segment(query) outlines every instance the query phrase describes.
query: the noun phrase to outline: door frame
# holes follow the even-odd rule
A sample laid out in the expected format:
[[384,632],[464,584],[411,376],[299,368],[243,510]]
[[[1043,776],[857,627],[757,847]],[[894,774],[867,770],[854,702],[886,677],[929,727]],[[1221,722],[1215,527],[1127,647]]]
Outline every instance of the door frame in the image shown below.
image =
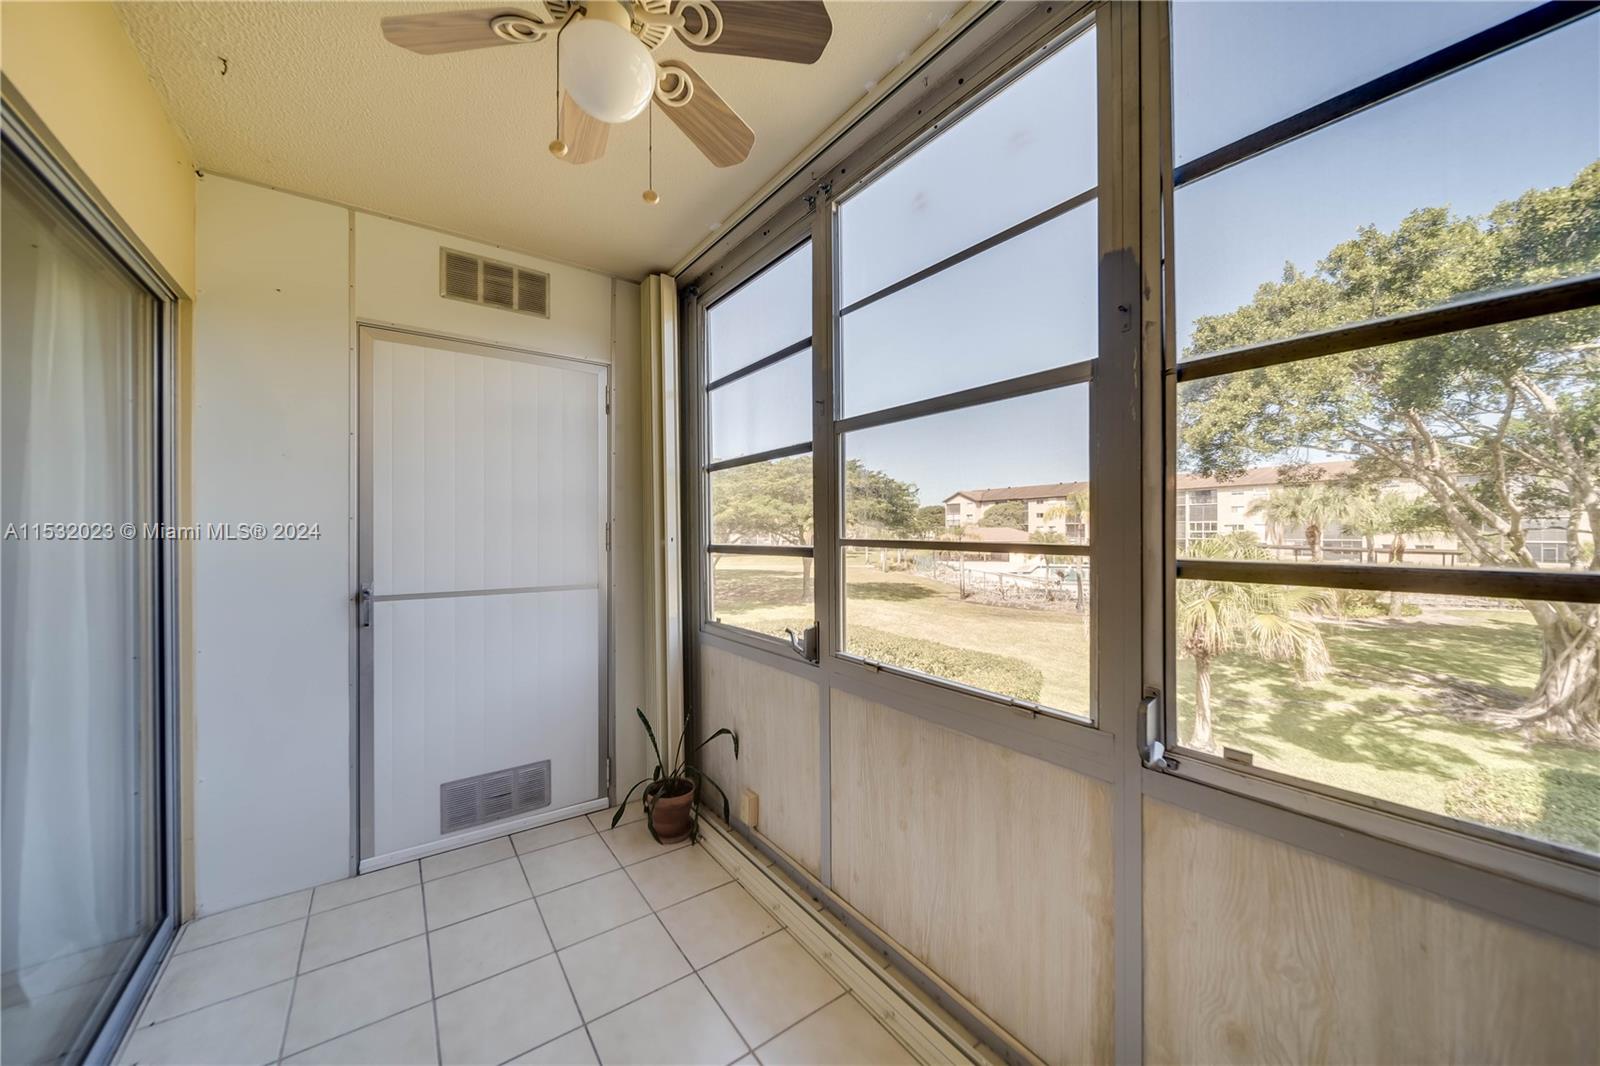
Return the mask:
[[[183,919],[184,885],[183,819],[185,766],[180,648],[185,636],[187,593],[180,585],[180,545],[176,537],[162,536],[141,560],[142,607],[155,615],[140,618],[149,628],[151,662],[140,684],[153,704],[150,725],[154,845],[154,893],[164,912],[146,937],[142,952],[123,966],[120,985],[108,986],[95,1008],[100,1024],[82,1032],[63,1058],[66,1062],[110,1062],[120,1047],[176,936]],[[149,519],[165,529],[182,522],[180,451],[185,445],[180,435],[180,286],[99,191],[10,82],[0,76],[0,136],[8,163],[21,164],[154,299],[153,314],[138,326],[149,333],[149,377],[137,383],[139,415],[148,422],[140,436],[141,460],[152,478],[146,503],[154,509]]]
[[[352,696],[352,834],[357,846],[351,873],[363,873],[609,807],[612,802],[614,757],[612,559],[614,425],[612,419],[611,365],[608,361],[555,354],[408,327],[357,321],[357,427],[352,474],[355,486],[355,562],[349,594],[354,686]],[[473,355],[536,364],[585,367],[597,373],[601,389],[600,410],[602,450],[600,468],[603,515],[598,535],[602,564],[599,575],[598,750],[597,778],[600,793],[597,799],[485,825],[444,840],[407,848],[381,856],[375,854],[373,630],[361,625],[361,590],[371,586],[373,513],[371,480],[373,411],[371,386],[375,342],[381,340],[432,347]]]

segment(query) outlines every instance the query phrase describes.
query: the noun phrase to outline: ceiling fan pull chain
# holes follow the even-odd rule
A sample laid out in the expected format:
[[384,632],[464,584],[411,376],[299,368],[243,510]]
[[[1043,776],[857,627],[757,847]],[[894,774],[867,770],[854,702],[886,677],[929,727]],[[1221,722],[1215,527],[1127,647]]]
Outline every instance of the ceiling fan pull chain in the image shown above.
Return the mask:
[[647,188],[644,192],[642,198],[646,204],[653,205],[659,203],[659,196],[654,188],[653,177],[653,119],[655,107],[654,98],[648,106],[647,127]]
[[568,153],[568,147],[562,138],[562,127],[560,46],[562,33],[572,20],[570,16],[555,33],[555,89],[554,93],[555,109],[555,139],[551,141],[548,147],[551,154],[557,158],[564,158]]

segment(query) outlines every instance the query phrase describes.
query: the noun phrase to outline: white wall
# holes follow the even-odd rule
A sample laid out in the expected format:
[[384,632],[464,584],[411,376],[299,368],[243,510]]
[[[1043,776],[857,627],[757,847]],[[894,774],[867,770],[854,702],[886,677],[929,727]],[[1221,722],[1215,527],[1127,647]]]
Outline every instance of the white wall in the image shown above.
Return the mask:
[[[640,691],[641,602],[638,285],[233,180],[206,176],[199,190],[193,403],[194,521],[317,522],[322,539],[296,543],[201,542],[195,546],[195,912],[208,913],[345,876],[353,870],[351,597],[355,587],[353,341],[358,320],[506,344],[541,352],[614,362],[613,555],[614,695],[630,719]],[[441,244],[549,272],[553,313],[548,320],[446,300],[438,295],[438,253]],[[619,773],[642,762],[632,730],[619,730]]]

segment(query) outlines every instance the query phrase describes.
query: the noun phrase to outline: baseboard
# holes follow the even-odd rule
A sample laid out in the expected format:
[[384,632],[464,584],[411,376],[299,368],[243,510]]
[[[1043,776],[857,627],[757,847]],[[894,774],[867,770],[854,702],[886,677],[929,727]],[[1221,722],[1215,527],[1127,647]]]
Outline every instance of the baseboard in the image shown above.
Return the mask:
[[[862,918],[860,933],[833,908],[845,904],[774,847],[757,848],[736,829],[707,812],[701,812],[701,844],[761,904],[780,918],[803,947],[858,997],[865,1007],[921,1062],[990,1065],[1006,1062],[1042,1066],[1041,1061],[1008,1039],[984,1015],[925,967],[919,965]],[[908,961],[922,969],[936,987],[910,980],[900,968]],[[945,1007],[952,1004],[977,1025],[966,1023]],[[890,950],[872,943],[862,932],[882,939]],[[771,849],[773,862],[761,852]]]
[[611,803],[605,796],[596,799],[515,819],[501,821],[442,839],[361,860],[357,873],[365,874],[410,861],[422,858],[579,816],[608,809]]

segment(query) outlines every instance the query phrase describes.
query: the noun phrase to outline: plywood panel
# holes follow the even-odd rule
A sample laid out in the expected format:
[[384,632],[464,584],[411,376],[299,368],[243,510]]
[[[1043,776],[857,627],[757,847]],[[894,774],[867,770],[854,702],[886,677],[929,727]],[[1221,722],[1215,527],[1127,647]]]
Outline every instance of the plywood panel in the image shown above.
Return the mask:
[[1299,849],[1152,800],[1145,807],[1146,1052],[1149,1062],[1594,1063],[1600,1038],[1600,955],[1379,880]]
[[1041,1057],[1052,1063],[1111,1061],[1112,1054],[1112,800],[1106,784],[836,690],[831,694],[832,866],[835,890]]
[[701,650],[700,702],[701,736],[727,725],[741,735],[741,757],[735,762],[730,747],[722,739],[705,749],[703,764],[707,772],[728,791],[733,804],[746,787],[760,793],[760,831],[815,875],[820,869],[821,832],[819,698],[817,686],[797,676],[715,648],[706,647]]

